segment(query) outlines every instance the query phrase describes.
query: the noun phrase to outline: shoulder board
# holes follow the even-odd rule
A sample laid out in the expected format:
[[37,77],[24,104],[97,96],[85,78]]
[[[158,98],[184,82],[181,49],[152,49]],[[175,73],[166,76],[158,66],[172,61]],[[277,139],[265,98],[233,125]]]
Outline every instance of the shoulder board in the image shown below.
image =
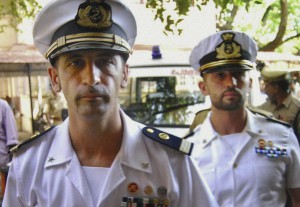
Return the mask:
[[281,124],[287,127],[291,127],[292,126],[288,123],[275,118],[271,115],[273,114],[269,112],[258,108],[254,107],[247,106],[247,107],[252,113],[257,114],[258,114],[264,117],[268,120],[273,122]]
[[267,120],[277,123],[283,125],[287,127],[292,127],[292,125],[284,121],[282,121],[278,119],[270,117],[267,117]]
[[34,135],[30,138],[22,142],[14,147],[10,149],[10,153],[14,153],[18,151],[24,146],[29,143],[39,138],[43,135],[45,134],[54,128],[56,126],[51,126],[53,127],[50,127],[44,131],[40,133]]
[[142,131],[145,136],[153,140],[169,147],[178,151],[182,152],[187,155],[191,155],[191,154],[193,147],[194,144],[186,140],[182,139],[178,137],[159,130],[155,128],[149,127],[144,127]]
[[210,106],[209,108],[205,108],[200,110],[197,112],[195,113],[197,114],[205,112],[207,112],[211,111],[211,110]]
[[247,106],[247,110],[248,109],[254,114],[258,114],[265,117],[269,117],[271,118],[273,116],[271,112],[266,111],[257,107],[249,106]]
[[201,128],[201,124],[198,125],[191,131],[181,138],[183,139],[187,139],[195,134],[195,132],[199,130]]

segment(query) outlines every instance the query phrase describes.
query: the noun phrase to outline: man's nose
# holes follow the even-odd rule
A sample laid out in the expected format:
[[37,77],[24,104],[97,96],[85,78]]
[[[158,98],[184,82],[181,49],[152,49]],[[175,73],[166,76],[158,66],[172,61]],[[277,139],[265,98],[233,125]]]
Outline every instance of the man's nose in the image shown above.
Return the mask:
[[101,70],[94,64],[88,64],[85,69],[84,71],[83,78],[83,83],[87,85],[92,86],[99,84],[101,81],[100,77],[101,75]]
[[230,75],[229,75],[226,80],[226,86],[229,87],[233,87],[237,86],[237,80],[234,76]]

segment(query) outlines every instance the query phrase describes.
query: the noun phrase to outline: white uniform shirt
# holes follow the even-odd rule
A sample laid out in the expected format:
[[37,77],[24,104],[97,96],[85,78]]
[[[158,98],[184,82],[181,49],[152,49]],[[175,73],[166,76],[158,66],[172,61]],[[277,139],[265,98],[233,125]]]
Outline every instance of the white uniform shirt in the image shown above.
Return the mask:
[[[247,125],[243,133],[236,152],[234,153],[230,146],[225,144],[224,140],[220,140],[219,136],[212,127],[210,120],[210,114],[200,127],[195,132],[194,136],[188,139],[196,144],[192,155],[197,161],[201,169],[201,171],[221,207],[248,207],[252,206],[263,207],[284,207],[286,200],[286,188],[300,188],[300,149],[292,129],[277,123],[275,123],[261,116],[253,114],[247,110]],[[287,149],[287,156],[280,156],[276,158],[270,158],[263,154],[256,153],[255,147],[258,147],[258,139],[263,139],[266,141],[272,141],[275,147],[281,147]]]
[[[159,197],[157,190],[161,187],[167,190],[166,194],[160,194],[170,201],[168,206],[175,207],[209,207],[218,206],[207,185],[199,175],[199,171],[192,159],[175,150],[158,143],[146,137],[141,133],[144,126],[133,121],[122,112],[121,112],[124,128],[122,146],[111,167],[103,187],[104,190],[101,196],[103,200],[99,201],[96,206],[101,207],[119,207],[123,197],[148,198],[155,198]],[[82,168],[70,142],[68,130],[69,121],[67,118],[63,123],[25,146],[14,154],[14,158],[9,173],[3,204],[4,207],[32,206],[49,207],[93,207],[92,197]],[[132,194],[127,187],[131,186]]]

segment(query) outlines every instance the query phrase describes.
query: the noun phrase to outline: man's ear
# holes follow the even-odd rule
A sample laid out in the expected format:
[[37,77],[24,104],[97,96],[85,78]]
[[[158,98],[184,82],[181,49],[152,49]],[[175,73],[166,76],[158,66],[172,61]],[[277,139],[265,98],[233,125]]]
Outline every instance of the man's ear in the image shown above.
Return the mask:
[[52,88],[54,92],[60,92],[61,90],[60,79],[59,81],[58,70],[54,67],[52,66],[48,68],[48,73],[50,80]]
[[124,69],[122,73],[121,88],[126,88],[127,87],[128,79],[128,66],[129,68],[128,64],[125,64]]
[[208,93],[206,85],[204,81],[205,80],[201,80],[201,82],[200,80],[198,84],[200,91],[201,89],[202,94],[204,95],[208,95]]

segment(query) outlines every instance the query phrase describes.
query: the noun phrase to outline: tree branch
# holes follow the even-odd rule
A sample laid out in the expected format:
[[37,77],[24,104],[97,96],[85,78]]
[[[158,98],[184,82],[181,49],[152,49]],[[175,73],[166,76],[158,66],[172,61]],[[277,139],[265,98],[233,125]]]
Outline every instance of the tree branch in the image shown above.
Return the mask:
[[281,19],[278,31],[276,36],[274,40],[270,42],[259,50],[263,51],[274,51],[277,47],[283,43],[283,38],[285,34],[287,26],[288,20],[288,4],[287,0],[280,0],[281,10],[280,17]]

